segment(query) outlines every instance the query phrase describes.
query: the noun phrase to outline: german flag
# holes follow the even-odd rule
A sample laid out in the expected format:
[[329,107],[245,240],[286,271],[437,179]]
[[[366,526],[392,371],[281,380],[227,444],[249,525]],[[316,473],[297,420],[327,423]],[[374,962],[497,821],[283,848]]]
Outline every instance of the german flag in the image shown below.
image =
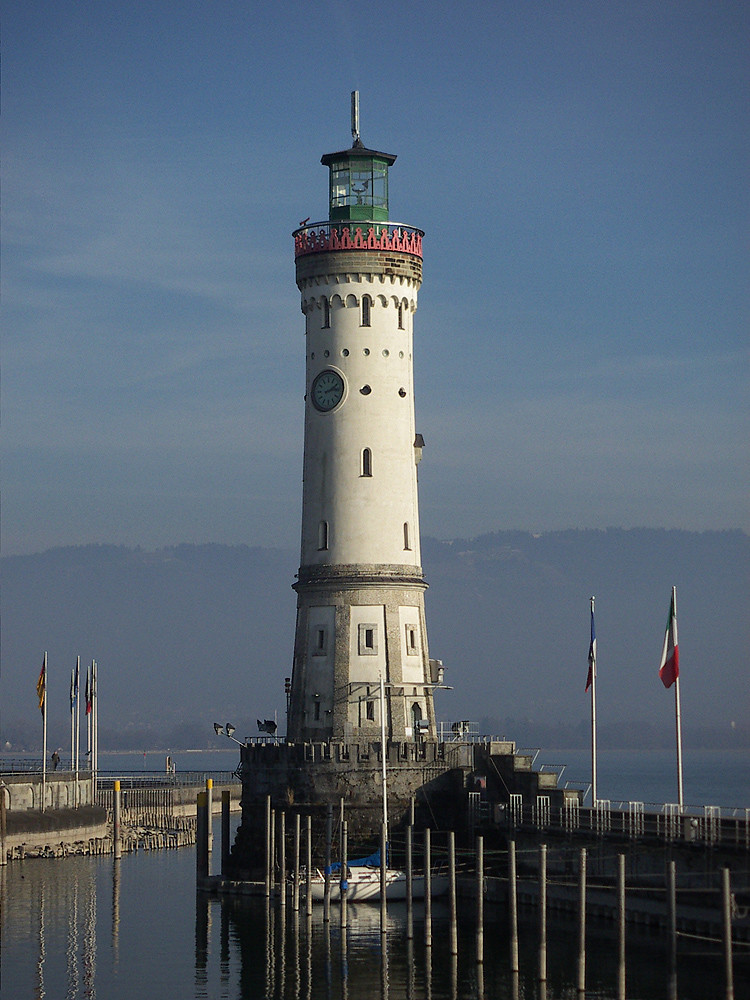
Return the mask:
[[46,693],[46,661],[43,661],[42,667],[39,676],[36,686],[36,690],[39,701],[39,707],[41,712],[44,713],[44,709]]

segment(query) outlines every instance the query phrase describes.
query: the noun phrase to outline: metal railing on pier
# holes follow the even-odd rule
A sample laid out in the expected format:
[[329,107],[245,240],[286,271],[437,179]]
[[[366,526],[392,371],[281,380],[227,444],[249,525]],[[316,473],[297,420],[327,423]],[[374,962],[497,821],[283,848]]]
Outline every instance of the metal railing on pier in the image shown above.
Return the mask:
[[[608,800],[599,800],[594,807],[583,807],[578,800],[566,800],[561,807],[554,807],[549,796],[538,795],[525,802],[522,794],[511,794],[508,804],[494,804],[494,815],[489,822],[515,829],[558,830],[569,833],[573,832],[592,833],[599,837],[612,837],[644,840],[732,846],[750,849],[750,808],[733,808],[708,805],[697,807],[686,806],[681,811],[677,803],[653,804],[634,801],[613,803]],[[469,808],[472,816],[481,817],[481,807],[476,803]]]

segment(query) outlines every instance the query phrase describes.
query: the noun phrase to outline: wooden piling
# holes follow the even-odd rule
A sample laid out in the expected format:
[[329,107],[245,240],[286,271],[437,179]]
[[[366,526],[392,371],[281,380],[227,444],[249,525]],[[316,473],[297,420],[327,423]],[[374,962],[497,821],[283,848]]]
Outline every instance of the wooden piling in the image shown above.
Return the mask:
[[7,807],[6,798],[6,784],[0,779],[0,866],[5,866],[7,863],[7,855],[6,842],[7,826],[6,811]]
[[196,835],[196,872],[197,880],[207,877],[209,870],[208,847],[207,841],[208,837],[207,798],[205,791],[200,791],[197,796]]
[[476,839],[476,890],[477,894],[476,907],[476,959],[478,963],[483,963],[484,955],[484,869],[483,838],[480,834]]
[[312,917],[312,825],[312,818],[309,813],[306,817],[306,916]]
[[279,831],[278,840],[279,862],[279,895],[282,908],[286,907],[286,832],[285,828],[286,824],[286,814],[284,810],[279,810]]
[[387,869],[388,859],[387,828],[385,822],[381,823],[380,846],[380,926],[381,934],[385,934],[387,929]]
[[206,778],[206,785],[207,806],[208,814],[208,830],[207,849],[210,857],[213,849],[213,808],[212,804],[213,790],[213,778]]
[[323,919],[326,923],[330,921],[330,908],[331,874],[330,870],[331,862],[332,834],[332,805],[330,802],[327,807],[326,826],[325,862],[324,877],[324,910]]
[[731,902],[730,871],[728,867],[724,867],[721,872],[722,878],[722,915],[723,949],[725,972],[725,1000],[734,1000],[732,943]]
[[455,845],[455,833],[451,829],[448,833],[449,892],[449,950],[451,955],[457,955],[458,951],[457,922],[456,888]]
[[271,892],[271,869],[272,865],[271,842],[271,797],[267,794],[266,799],[265,832],[265,896],[269,899]]
[[272,808],[271,813],[270,838],[270,880],[271,894],[273,894],[276,882],[276,855],[277,811]]
[[229,867],[230,851],[230,815],[231,795],[229,789],[223,789],[221,795],[221,866],[220,870],[222,875],[226,875]]
[[668,999],[677,998],[677,917],[676,894],[676,869],[674,860],[670,860],[667,864],[666,877],[666,885],[668,928]]
[[299,910],[300,888],[300,864],[301,818],[299,812],[295,812],[294,848],[293,891],[293,909],[296,914]]
[[121,783],[119,779],[115,779],[113,787],[113,846],[114,860],[120,860],[122,856],[121,804]]
[[621,853],[618,857],[617,890],[618,954],[618,973],[617,994],[618,1000],[625,1000],[626,996],[626,910],[625,887],[625,855]]
[[431,949],[432,941],[432,908],[431,885],[431,832],[428,826],[424,831],[424,914],[425,946]]
[[538,978],[540,982],[546,982],[547,978],[547,925],[546,921],[547,911],[547,844],[541,844],[539,848],[539,942],[538,965]]
[[516,857],[516,846],[515,841],[511,840],[508,845],[509,885],[508,895],[510,932],[510,962],[511,972],[517,976],[519,972],[518,912],[517,903],[517,880]]
[[348,837],[347,820],[341,820],[341,834],[340,881],[339,885],[340,889],[340,908],[341,926],[343,930],[347,927],[347,901],[348,879],[347,875],[348,863]]
[[578,914],[578,939],[577,988],[579,993],[585,993],[586,969],[586,890],[587,868],[587,855],[586,848],[581,848],[579,858]]
[[413,827],[410,823],[406,828],[406,902],[407,924],[407,940],[411,941],[413,938]]

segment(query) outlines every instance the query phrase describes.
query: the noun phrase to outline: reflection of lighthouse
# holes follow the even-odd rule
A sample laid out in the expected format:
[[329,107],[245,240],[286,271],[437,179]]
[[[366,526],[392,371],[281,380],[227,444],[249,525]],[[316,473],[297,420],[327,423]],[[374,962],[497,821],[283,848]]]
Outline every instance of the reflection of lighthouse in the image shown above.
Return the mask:
[[303,507],[296,632],[287,737],[294,742],[380,737],[380,704],[375,696],[381,680],[385,681],[388,736],[401,742],[435,735],[431,672],[425,623],[417,499],[417,469],[423,443],[415,428],[412,357],[413,320],[422,273],[422,232],[388,221],[388,171],[396,156],[365,148],[359,139],[356,93],[353,97],[352,148],[321,157],[329,172],[329,221],[305,225],[295,233],[296,276],[306,331],[306,388]]

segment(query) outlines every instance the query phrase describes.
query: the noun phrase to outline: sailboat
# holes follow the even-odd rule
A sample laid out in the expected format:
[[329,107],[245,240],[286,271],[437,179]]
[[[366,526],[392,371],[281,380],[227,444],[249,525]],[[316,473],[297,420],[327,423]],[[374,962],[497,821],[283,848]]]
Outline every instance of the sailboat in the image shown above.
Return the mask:
[[[310,883],[313,900],[323,900],[325,896],[325,884],[328,877],[331,901],[341,901],[342,890],[348,902],[380,901],[381,897],[381,850],[366,857],[348,861],[346,871],[342,877],[341,862],[335,862],[323,871],[316,868],[311,875]],[[382,782],[382,820],[385,833],[386,856],[385,889],[387,900],[405,900],[407,896],[407,874],[404,870],[388,867],[387,758],[385,732],[385,707],[384,682],[381,676],[380,683]],[[432,875],[430,893],[432,897],[446,894],[448,889],[447,877],[440,875]],[[412,899],[423,899],[425,894],[425,875],[412,876]]]

